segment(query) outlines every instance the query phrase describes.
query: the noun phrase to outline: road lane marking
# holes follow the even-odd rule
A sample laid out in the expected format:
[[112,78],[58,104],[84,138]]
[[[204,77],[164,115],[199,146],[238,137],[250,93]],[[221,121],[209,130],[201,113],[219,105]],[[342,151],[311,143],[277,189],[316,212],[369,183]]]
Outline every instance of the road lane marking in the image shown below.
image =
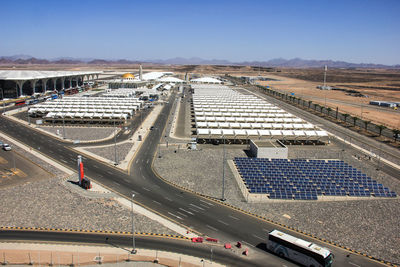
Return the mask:
[[209,207],[203,204],[199,204],[200,206],[205,208],[209,208]]
[[262,230],[269,233],[271,231],[263,228]]
[[140,159],[136,160],[136,164],[140,161],[138,160]]
[[265,239],[254,234],[251,235],[261,240],[263,240]]
[[217,221],[223,224],[228,226],[229,224],[221,220],[219,220]]
[[190,205],[204,211],[204,209],[194,204],[190,203],[189,205]]
[[182,220],[184,219],[170,212],[167,213],[181,220]]
[[213,205],[215,204],[209,203],[201,199],[199,199],[199,201],[211,206],[215,206]]
[[173,201],[169,198],[167,197],[163,197],[166,199],[167,199],[167,200],[172,202]]
[[207,224],[206,223],[206,227],[207,227],[215,231],[217,231],[219,230],[215,228]]
[[255,246],[245,241],[242,241],[242,243],[247,244],[247,245],[255,248]]
[[360,265],[353,263],[349,261],[348,263],[351,265],[358,267],[362,267]]
[[191,215],[193,215],[195,214],[182,208],[179,208],[179,210],[183,211]]
[[228,217],[229,217],[236,220],[241,220],[231,215],[228,215]]
[[149,158],[146,162],[147,165],[149,162]]
[[150,190],[144,187],[142,187],[143,189],[150,192]]
[[156,204],[163,205],[161,203],[155,200],[152,201],[156,203],[158,203]]
[[60,160],[66,164],[68,164],[68,162],[66,160],[62,159]]
[[113,183],[119,186],[121,185],[117,182],[113,181]]
[[178,211],[177,212],[177,213],[185,217],[189,217],[187,215],[182,213]]
[[113,174],[113,173],[109,171],[106,172],[111,175]]
[[189,207],[188,209],[192,211],[197,213],[201,211],[198,210],[196,210],[194,209]]

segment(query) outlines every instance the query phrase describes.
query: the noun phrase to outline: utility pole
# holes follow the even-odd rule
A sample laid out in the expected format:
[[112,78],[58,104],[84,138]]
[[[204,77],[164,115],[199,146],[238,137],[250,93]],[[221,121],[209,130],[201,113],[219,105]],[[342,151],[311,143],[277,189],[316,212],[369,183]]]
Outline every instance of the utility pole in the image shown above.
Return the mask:
[[63,139],[66,139],[65,132],[65,122],[64,115],[62,116],[63,120]]
[[4,97],[3,88],[0,88],[2,95],[3,108],[2,113],[6,112],[5,111],[5,104]]
[[324,86],[323,84],[324,88],[325,90],[326,84],[326,79],[327,69],[327,65],[325,65],[324,72]]
[[222,178],[222,196],[221,200],[223,201],[227,200],[225,198],[225,162],[226,158],[225,145],[225,136],[223,139],[223,166],[222,173],[223,171]]
[[116,132],[115,121],[114,113],[112,113],[114,126],[114,151],[115,161],[115,165],[118,165],[117,158],[116,140],[117,130]]
[[137,253],[135,245],[135,239],[134,232],[135,234],[134,221],[133,204],[133,199],[135,195],[136,194],[132,194],[131,208],[132,228],[132,249],[131,254],[135,254]]

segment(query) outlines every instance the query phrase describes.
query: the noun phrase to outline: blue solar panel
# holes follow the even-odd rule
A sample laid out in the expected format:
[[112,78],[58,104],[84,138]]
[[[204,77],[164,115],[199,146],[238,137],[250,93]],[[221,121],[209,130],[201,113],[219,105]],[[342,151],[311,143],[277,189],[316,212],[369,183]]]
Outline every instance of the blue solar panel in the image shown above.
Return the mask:
[[270,198],[292,199],[290,198],[313,200],[317,199],[317,195],[338,196],[346,196],[367,197],[372,195],[378,197],[397,197],[396,193],[391,191],[382,185],[353,167],[342,161],[330,160],[316,160],[294,159],[293,160],[281,159],[235,158],[234,161],[239,172],[247,187],[251,193],[270,193]]

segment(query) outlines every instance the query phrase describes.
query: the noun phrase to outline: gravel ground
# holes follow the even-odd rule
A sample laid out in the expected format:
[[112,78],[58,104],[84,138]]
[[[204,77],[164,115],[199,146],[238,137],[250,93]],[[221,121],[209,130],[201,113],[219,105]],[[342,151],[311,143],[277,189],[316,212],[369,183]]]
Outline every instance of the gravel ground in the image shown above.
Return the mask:
[[[112,198],[112,194],[91,193],[77,187],[66,181],[67,174],[27,152],[8,140],[4,139],[7,143],[11,144],[14,150],[27,158],[49,172],[55,174],[54,178],[27,183],[16,187],[8,187],[0,190],[0,198],[3,202],[0,206],[0,226],[6,226],[37,227],[60,228],[94,230],[131,231],[131,216],[130,209],[122,206]],[[148,218],[139,214],[135,214],[135,232],[148,232],[168,234],[176,234],[175,232]]]
[[[91,148],[83,148],[86,150],[99,156],[107,159],[111,161],[115,161],[115,149],[114,145],[108,145],[110,146]],[[117,144],[116,148],[117,152],[117,160],[118,162],[125,159],[125,158],[129,152],[133,144],[129,142],[126,142],[121,144]]]
[[[114,129],[114,127],[67,127],[69,126],[65,127],[65,137],[68,139],[84,141],[97,140],[103,139],[108,137],[113,133]],[[63,127],[61,126],[42,126],[38,127],[48,132],[55,134],[59,131],[59,136],[62,137],[63,135]]]
[[[78,193],[71,186],[64,186],[62,178],[54,178],[48,180],[25,184],[21,186],[0,190],[0,194],[2,199],[0,225],[7,226],[41,227],[54,228],[97,230],[124,231],[131,231],[131,214],[130,210],[122,206],[117,202],[111,198],[97,197],[88,198]],[[176,234],[174,232],[156,222],[149,219],[142,215],[134,214],[135,232],[149,232],[171,234]]]
[[[354,249],[361,252],[396,263],[400,262],[400,221],[398,217],[400,210],[400,199],[383,199],[336,201],[298,201],[267,203],[246,203],[235,181],[232,172],[226,164],[225,171],[226,184],[225,189],[227,202],[235,206],[263,216],[278,222],[283,223]],[[173,147],[161,149],[162,157],[155,160],[155,168],[161,176],[177,184],[212,197],[221,198],[222,178],[222,165],[223,151],[222,146],[202,145],[200,151],[178,150],[176,154]],[[341,147],[330,145],[330,149],[323,149],[315,146],[290,146],[289,151],[289,158],[304,158],[306,154],[316,158],[341,158],[356,167],[362,169],[366,173],[374,173],[375,165],[370,161],[358,160],[350,153],[343,154]],[[398,193],[400,193],[400,185],[396,179],[380,173],[378,178],[374,178]],[[227,146],[225,157],[229,160],[236,156],[245,157],[244,146],[239,147]]]

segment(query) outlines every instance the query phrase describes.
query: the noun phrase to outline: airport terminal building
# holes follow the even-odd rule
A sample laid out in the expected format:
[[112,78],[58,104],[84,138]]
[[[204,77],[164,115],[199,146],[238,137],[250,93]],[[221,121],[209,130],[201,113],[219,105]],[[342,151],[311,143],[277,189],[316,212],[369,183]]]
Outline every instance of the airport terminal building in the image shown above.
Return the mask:
[[52,91],[56,90],[58,91],[83,85],[83,81],[89,81],[98,79],[98,75],[102,73],[98,71],[39,71],[17,70],[5,70],[0,72],[0,89],[2,98],[16,98],[25,95],[32,95],[36,93],[42,93],[50,90]]

